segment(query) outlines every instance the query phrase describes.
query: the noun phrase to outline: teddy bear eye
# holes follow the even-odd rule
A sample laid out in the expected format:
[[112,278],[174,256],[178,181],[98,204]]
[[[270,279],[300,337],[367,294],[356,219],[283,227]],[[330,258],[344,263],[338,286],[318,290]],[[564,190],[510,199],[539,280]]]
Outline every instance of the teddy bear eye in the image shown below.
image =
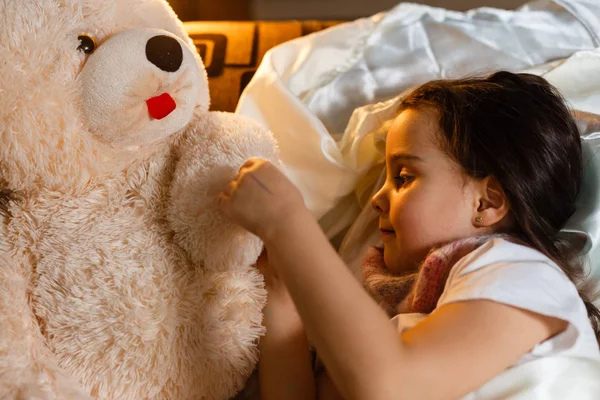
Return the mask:
[[78,37],[80,44],[77,49],[78,50],[83,52],[86,54],[92,54],[96,47],[96,43],[94,39],[90,36],[85,34],[82,34],[78,36]]

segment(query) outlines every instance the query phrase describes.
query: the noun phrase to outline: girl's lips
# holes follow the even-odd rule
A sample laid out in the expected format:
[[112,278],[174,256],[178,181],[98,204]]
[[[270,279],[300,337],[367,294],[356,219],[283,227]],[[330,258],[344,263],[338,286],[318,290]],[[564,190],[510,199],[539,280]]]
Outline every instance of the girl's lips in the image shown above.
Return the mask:
[[387,238],[394,236],[395,236],[395,231],[391,230],[385,230],[381,229],[381,235],[384,239]]

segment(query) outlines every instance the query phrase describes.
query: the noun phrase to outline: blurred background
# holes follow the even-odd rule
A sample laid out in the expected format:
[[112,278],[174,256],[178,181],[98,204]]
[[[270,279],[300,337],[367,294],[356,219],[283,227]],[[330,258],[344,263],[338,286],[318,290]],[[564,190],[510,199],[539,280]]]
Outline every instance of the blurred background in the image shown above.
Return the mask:
[[[182,21],[198,20],[213,21],[227,20],[232,21],[257,20],[287,20],[291,19],[302,20],[349,20],[374,14],[388,9],[398,4],[399,0],[168,0]],[[416,0],[412,2],[462,11],[483,6],[508,9],[514,9],[524,4],[526,0]]]

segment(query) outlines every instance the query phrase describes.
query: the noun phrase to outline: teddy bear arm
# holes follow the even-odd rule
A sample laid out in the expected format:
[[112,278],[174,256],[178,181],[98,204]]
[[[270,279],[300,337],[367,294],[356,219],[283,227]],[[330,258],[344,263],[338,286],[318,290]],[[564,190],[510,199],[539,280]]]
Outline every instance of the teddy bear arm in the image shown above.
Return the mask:
[[231,265],[249,265],[255,262],[262,248],[262,244],[259,239],[231,222],[218,208],[218,196],[247,159],[257,157],[279,164],[277,146],[272,134],[251,120],[244,117],[229,113],[209,112],[196,119],[188,128],[177,147],[178,161],[170,192],[170,202],[169,219],[175,234],[175,239],[189,252],[196,263],[201,263],[207,268],[213,267],[227,269]]

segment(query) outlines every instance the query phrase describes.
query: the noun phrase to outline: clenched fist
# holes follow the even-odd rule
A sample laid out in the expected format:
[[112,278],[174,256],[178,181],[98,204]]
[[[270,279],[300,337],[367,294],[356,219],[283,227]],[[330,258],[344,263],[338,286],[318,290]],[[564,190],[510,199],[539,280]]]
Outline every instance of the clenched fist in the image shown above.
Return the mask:
[[240,169],[238,173],[221,194],[219,198],[221,208],[228,217],[249,231],[264,239],[271,233],[280,228],[284,228],[294,214],[307,212],[301,193],[293,184],[278,168],[267,161],[260,159],[254,158],[247,161]]

